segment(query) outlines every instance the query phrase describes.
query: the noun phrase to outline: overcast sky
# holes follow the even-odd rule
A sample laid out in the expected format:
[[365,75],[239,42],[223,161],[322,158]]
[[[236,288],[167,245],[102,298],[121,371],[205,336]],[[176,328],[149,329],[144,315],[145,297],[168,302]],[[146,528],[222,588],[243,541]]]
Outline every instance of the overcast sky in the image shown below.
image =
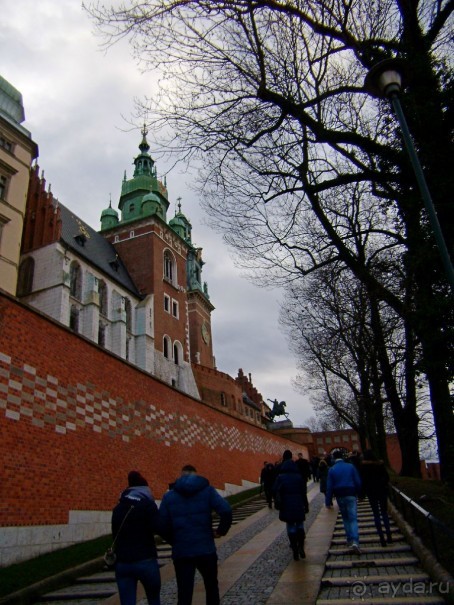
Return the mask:
[[[100,40],[93,35],[93,27],[79,0],[1,0],[0,74],[22,93],[26,119],[23,125],[31,131],[33,139],[39,146],[39,164],[55,197],[98,231],[101,211],[109,205],[110,195],[113,207],[117,208],[124,171],[132,177],[132,160],[137,154],[141,135],[126,122],[134,110],[134,99],[152,95],[156,79],[150,74],[140,72],[125,40],[106,52],[99,49]],[[297,427],[314,414],[308,400],[292,388],[292,381],[297,373],[295,361],[278,326],[279,305],[283,293],[258,288],[244,279],[239,268],[234,266],[232,254],[222,242],[222,238],[205,224],[203,213],[191,188],[191,173],[175,167],[167,175],[170,205],[168,219],[173,215],[177,197],[182,197],[182,210],[192,223],[193,243],[203,248],[204,267],[203,278],[207,282],[211,301],[215,307],[212,317],[213,342],[217,368],[233,376],[242,368],[265,398],[285,400],[290,418]],[[167,169],[157,161],[158,176]],[[157,150],[149,151],[156,156]]]

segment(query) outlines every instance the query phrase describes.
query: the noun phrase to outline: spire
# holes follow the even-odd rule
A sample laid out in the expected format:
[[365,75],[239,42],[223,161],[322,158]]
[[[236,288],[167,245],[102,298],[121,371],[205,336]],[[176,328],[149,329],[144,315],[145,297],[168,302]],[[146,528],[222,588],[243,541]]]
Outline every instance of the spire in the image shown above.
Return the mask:
[[150,147],[147,141],[146,136],[148,133],[145,122],[141,131],[142,136],[142,140],[139,146],[139,150],[140,149],[142,153],[146,153],[149,151]]
[[134,177],[142,175],[150,176],[155,177],[155,173],[154,162],[148,152],[149,152],[150,147],[147,141],[146,136],[148,133],[145,123],[141,131],[142,137],[141,143],[139,145],[140,153],[134,160],[135,168],[134,173]]

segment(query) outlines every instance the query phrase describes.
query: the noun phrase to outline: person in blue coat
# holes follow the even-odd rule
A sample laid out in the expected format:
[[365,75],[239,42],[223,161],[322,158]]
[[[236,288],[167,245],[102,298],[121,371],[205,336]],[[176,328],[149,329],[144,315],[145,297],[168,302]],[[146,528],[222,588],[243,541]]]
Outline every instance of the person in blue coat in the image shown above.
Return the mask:
[[273,491],[275,503],[279,509],[279,519],[287,524],[287,532],[294,560],[304,559],[306,555],[304,550],[305,534],[304,526],[305,514],[306,484],[296,464],[292,459],[292,451],[286,450],[283,455],[283,460],[278,469],[278,475],[273,487]]
[[[219,605],[220,601],[218,581],[217,557],[215,539],[227,534],[232,522],[232,511],[229,504],[204,477],[200,476],[192,465],[186,465],[182,470],[182,474],[172,486],[171,490],[164,495],[159,509],[160,523],[159,534],[172,545],[172,556],[176,576],[178,595],[178,605],[191,605],[194,585],[195,571],[199,571],[204,581],[207,605]],[[216,529],[212,529],[212,510],[219,514],[219,523]]]
[[155,541],[155,532],[157,531],[159,518],[158,509],[146,480],[139,471],[131,471],[128,475],[128,488],[122,492],[118,503],[113,510],[111,522],[116,554],[115,575],[120,597],[121,605],[135,605],[137,586],[139,581],[144,585],[149,605],[160,605],[160,593],[161,583]]
[[354,465],[344,461],[342,451],[338,450],[333,453],[334,465],[329,469],[327,481],[327,488],[325,496],[325,504],[329,509],[332,505],[333,495],[336,499],[340,510],[347,539],[347,544],[353,553],[360,554],[359,543],[359,533],[357,515],[357,499],[361,494],[361,480],[358,471]]

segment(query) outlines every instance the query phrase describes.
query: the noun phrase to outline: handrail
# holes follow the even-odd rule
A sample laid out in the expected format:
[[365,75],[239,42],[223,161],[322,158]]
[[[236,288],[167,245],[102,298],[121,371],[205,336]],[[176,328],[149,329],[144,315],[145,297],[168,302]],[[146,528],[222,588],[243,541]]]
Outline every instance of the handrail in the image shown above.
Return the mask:
[[399,489],[392,485],[391,484],[391,489],[398,493],[400,496],[402,498],[408,502],[429,520],[433,522],[447,531],[447,533],[454,537],[454,531],[447,525],[442,521],[436,517],[431,513],[423,508],[417,503]]
[[[442,560],[444,564],[451,568],[452,566],[452,560],[448,554],[446,559],[446,553],[443,545],[447,537],[454,544],[454,530],[421,506],[400,490],[394,486],[390,485],[392,491],[390,495],[394,503],[401,512],[406,520],[413,528],[416,533],[433,553],[437,560]],[[427,523],[422,523],[428,530],[428,535],[421,526],[421,520]],[[419,522],[417,515],[419,513]],[[406,517],[410,516],[411,520]]]

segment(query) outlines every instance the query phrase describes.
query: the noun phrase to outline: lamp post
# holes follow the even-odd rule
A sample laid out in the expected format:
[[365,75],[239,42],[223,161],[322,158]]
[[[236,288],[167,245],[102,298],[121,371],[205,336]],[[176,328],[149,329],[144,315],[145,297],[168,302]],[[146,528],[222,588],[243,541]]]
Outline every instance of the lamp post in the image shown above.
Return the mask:
[[452,290],[454,293],[454,270],[440,226],[434,205],[408,127],[399,98],[402,87],[402,63],[397,59],[388,59],[378,63],[370,70],[365,79],[364,85],[367,92],[376,97],[384,97],[390,100],[400,125],[406,150],[412,165],[424,204],[426,208],[439,251]]

